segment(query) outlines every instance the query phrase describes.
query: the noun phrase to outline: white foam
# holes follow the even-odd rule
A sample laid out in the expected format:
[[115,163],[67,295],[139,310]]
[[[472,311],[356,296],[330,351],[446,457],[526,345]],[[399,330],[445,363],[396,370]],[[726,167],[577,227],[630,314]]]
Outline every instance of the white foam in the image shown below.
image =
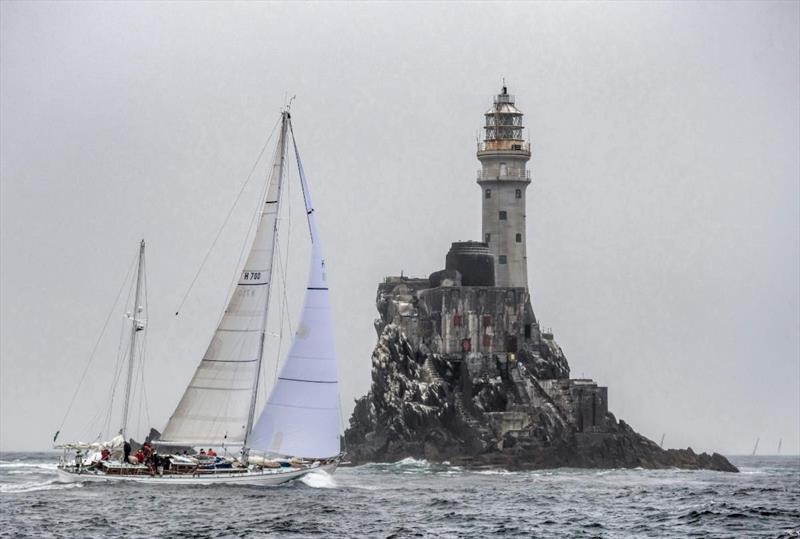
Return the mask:
[[11,469],[16,468],[35,468],[51,470],[55,470],[57,467],[57,463],[40,463],[18,462],[0,462],[0,468],[7,468]]
[[54,479],[42,482],[32,482],[14,483],[0,484],[0,493],[8,494],[34,492],[44,490],[58,490],[81,487],[82,483],[61,483]]
[[517,472],[511,472],[507,470],[503,469],[491,469],[487,470],[482,470],[474,472],[480,475],[513,475]]
[[399,461],[395,462],[395,464],[399,465],[414,466],[425,467],[429,466],[428,460],[422,459],[416,459],[412,457],[407,457]]
[[302,482],[307,486],[314,488],[336,488],[338,487],[332,475],[322,470],[303,476],[300,480]]

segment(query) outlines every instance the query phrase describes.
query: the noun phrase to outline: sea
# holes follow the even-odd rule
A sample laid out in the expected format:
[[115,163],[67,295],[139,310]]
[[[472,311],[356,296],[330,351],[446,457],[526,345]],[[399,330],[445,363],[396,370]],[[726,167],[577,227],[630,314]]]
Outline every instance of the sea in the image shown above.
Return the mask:
[[516,472],[501,469],[471,470],[409,458],[395,463],[342,467],[333,475],[318,473],[280,487],[143,485],[106,483],[57,483],[55,468],[57,455],[48,453],[0,453],[0,537],[107,538],[350,537],[686,537],[800,537],[800,456],[730,457],[741,473],[678,470],[612,469],[605,470],[563,469]]

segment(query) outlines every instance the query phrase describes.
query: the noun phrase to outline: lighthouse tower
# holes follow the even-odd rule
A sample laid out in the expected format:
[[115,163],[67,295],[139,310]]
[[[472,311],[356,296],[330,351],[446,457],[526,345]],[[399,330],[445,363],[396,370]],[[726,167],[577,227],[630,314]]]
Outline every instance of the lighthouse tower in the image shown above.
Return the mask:
[[482,225],[483,239],[495,256],[495,280],[498,287],[527,287],[526,226],[526,189],[531,180],[526,165],[531,156],[530,144],[523,140],[522,112],[514,106],[514,95],[509,95],[504,85],[501,92],[494,99],[494,104],[485,114],[485,140],[478,143],[477,156],[483,167],[478,173],[477,182],[482,187]]

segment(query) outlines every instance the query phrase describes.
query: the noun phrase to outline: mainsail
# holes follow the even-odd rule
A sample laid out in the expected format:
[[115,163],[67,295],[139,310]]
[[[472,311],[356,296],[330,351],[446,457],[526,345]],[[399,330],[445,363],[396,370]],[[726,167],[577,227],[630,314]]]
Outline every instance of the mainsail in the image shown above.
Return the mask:
[[245,443],[252,419],[263,349],[263,342],[270,292],[285,154],[287,113],[283,113],[283,121],[271,178],[251,250],[242,271],[237,285],[205,354],[181,400],[162,434],[161,441],[192,445],[212,445]]
[[338,380],[334,341],[334,331],[325,266],[310,193],[292,130],[292,138],[301,181],[312,242],[311,265],[305,300],[300,322],[290,351],[264,409],[254,428],[248,444],[251,448],[269,453],[310,458],[336,456],[340,451],[340,422]]

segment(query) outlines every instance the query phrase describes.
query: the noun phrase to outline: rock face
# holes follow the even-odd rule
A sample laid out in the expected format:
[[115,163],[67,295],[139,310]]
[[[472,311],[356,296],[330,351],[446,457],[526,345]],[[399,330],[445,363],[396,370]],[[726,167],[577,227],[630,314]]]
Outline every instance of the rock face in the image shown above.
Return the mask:
[[376,322],[379,339],[372,356],[372,384],[368,395],[358,399],[345,436],[348,458],[355,463],[393,461],[408,457],[468,466],[497,466],[511,469],[562,467],[612,468],[617,467],[673,467],[739,471],[722,455],[697,454],[690,450],[663,450],[607,410],[607,389],[587,379],[569,379],[569,363],[551,333],[541,331],[533,313],[526,289],[485,286],[461,286],[459,271],[449,268],[426,279],[390,277],[378,286],[377,306],[381,317]]

